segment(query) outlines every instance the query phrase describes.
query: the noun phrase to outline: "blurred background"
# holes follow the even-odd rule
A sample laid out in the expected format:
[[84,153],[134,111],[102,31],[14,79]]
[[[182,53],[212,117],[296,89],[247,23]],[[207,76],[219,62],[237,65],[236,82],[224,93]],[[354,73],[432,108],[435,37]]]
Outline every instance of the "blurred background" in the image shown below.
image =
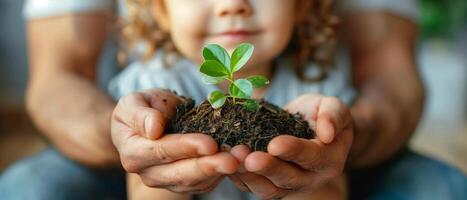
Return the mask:
[[[427,88],[428,97],[424,116],[410,144],[411,149],[446,162],[462,170],[467,176],[467,1],[419,0],[421,8],[421,14],[422,36],[419,41],[417,58],[422,76]],[[24,21],[21,15],[23,0],[0,0],[0,62],[0,172],[13,162],[23,157],[34,153],[45,147],[45,141],[36,130],[25,112],[24,103],[25,90],[27,85],[28,71],[27,51],[26,47]],[[101,83],[103,86],[113,70],[103,67],[101,71]],[[108,63],[101,66],[111,66]]]

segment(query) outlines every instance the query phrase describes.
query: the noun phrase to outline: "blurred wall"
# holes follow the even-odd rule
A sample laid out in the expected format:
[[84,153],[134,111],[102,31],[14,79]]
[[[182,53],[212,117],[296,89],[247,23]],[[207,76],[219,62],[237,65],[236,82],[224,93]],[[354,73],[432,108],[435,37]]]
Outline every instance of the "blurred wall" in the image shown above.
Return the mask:
[[21,15],[23,0],[0,0],[0,22],[1,26],[0,31],[0,103],[1,107],[19,107],[23,105],[24,89],[25,91],[28,74],[28,67],[26,46],[24,38],[25,38],[25,32],[24,21]]

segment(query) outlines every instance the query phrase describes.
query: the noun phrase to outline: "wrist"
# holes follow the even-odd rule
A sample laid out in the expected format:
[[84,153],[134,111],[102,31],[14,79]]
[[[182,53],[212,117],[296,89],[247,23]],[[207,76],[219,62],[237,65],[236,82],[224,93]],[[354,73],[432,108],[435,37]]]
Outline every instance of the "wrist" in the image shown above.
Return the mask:
[[359,166],[360,158],[370,149],[372,142],[376,138],[375,132],[376,115],[374,110],[370,103],[360,99],[355,105],[351,107],[351,113],[353,121],[353,128],[354,138],[352,146],[349,154],[348,161],[348,167],[352,167]]

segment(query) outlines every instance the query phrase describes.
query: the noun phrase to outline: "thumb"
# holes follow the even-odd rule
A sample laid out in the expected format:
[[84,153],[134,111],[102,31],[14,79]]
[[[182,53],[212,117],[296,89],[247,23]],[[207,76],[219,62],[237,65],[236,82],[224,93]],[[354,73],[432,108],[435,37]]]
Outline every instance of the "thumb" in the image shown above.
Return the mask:
[[176,112],[176,107],[182,102],[180,97],[178,96],[174,93],[168,90],[156,89],[152,89],[154,90],[148,90],[143,92],[146,96],[149,102],[151,107],[159,111],[163,114],[165,119],[168,120],[172,119],[175,116]]
[[315,130],[316,128],[316,124],[318,117],[319,106],[323,97],[322,95],[310,93],[310,94],[303,95],[298,97],[292,101],[287,104],[284,108],[284,109],[290,113],[299,113],[303,116],[304,120],[306,120],[312,129]]
[[331,143],[345,128],[352,124],[352,119],[350,115],[350,112],[347,107],[342,101],[335,97],[325,97],[322,101],[319,110],[318,114],[317,127],[317,134],[319,139],[323,142],[327,144]]
[[181,99],[174,93],[170,91],[166,90],[156,89],[151,90],[147,90],[142,93],[147,97],[146,98],[149,103],[151,108],[159,112],[163,116],[157,116],[157,114],[153,115],[148,115],[146,119],[145,118],[146,136],[148,138],[154,140],[162,136],[166,123],[170,121],[174,117],[176,113],[176,106],[181,103]]
[[152,140],[160,138],[164,132],[166,122],[175,115],[176,105],[181,102],[176,95],[169,91],[153,89],[141,92],[137,92],[123,97],[119,101],[114,111],[115,118],[122,123],[132,131],[136,132],[140,135]]
[[165,124],[165,118],[163,113],[156,109],[151,108],[148,102],[146,94],[138,92],[127,95],[121,98],[117,104],[114,110],[112,120],[116,122],[123,125],[117,132],[126,133],[136,134],[152,139],[156,139],[161,136],[164,130]]

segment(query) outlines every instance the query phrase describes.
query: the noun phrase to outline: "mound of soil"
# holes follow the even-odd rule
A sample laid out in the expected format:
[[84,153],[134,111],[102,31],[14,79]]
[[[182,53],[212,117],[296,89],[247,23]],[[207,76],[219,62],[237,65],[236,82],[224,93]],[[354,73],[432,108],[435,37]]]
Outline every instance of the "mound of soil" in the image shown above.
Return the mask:
[[267,151],[267,145],[274,137],[285,134],[308,139],[314,138],[315,134],[300,114],[291,114],[284,110],[272,104],[262,100],[260,102],[260,109],[256,111],[249,111],[245,109],[238,103],[234,105],[232,101],[229,97],[224,106],[218,109],[213,109],[207,101],[202,102],[197,108],[193,99],[183,98],[183,103],[178,105],[176,115],[166,128],[166,133],[203,133],[212,136],[217,142],[220,148],[226,145],[231,147],[241,144],[245,144],[249,146],[252,151]]

